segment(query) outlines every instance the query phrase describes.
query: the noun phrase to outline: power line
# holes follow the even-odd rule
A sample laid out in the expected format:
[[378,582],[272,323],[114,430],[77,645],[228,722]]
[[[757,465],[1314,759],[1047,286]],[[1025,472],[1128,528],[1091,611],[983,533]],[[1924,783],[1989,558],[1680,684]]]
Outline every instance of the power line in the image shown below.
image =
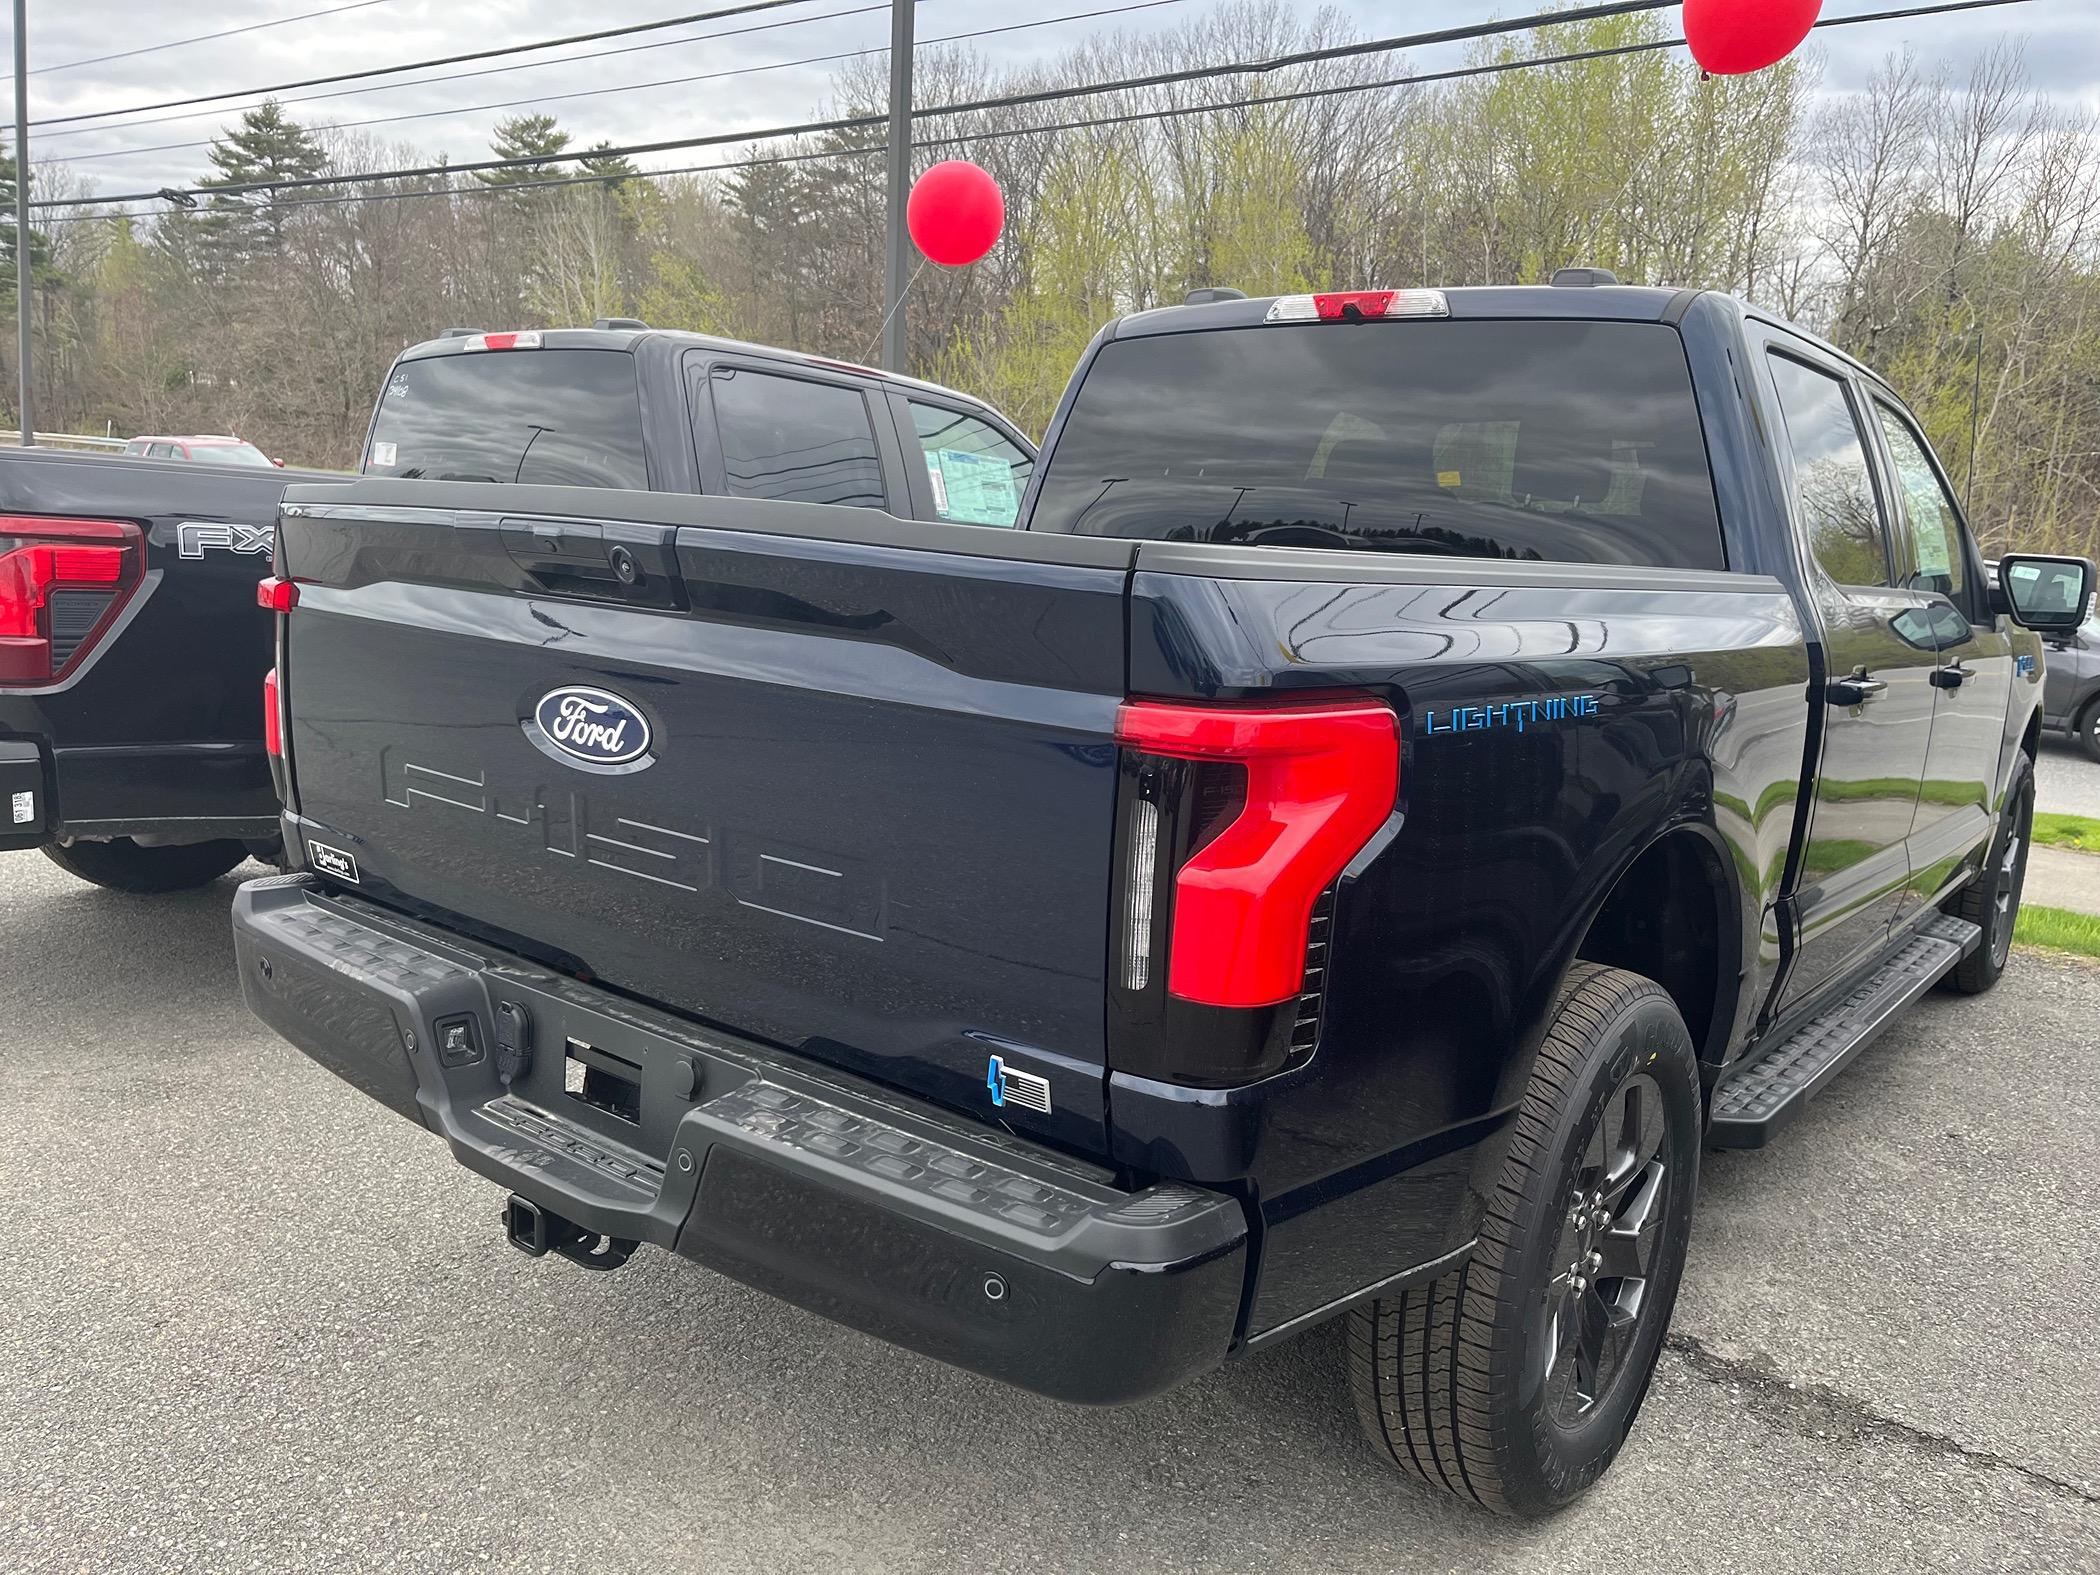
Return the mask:
[[[562,56],[550,59],[414,79],[410,81],[341,89],[278,99],[279,104],[292,105],[350,96],[359,96],[576,63],[613,56],[802,26],[890,9],[889,0],[874,1],[840,10],[722,30]],[[139,119],[110,126],[88,125],[48,132],[37,140],[47,143],[54,138],[103,134],[183,120],[208,118],[228,111],[209,109]]]
[[[319,129],[341,130],[529,106],[746,76],[885,54],[888,46],[872,47],[799,59],[629,84],[335,123]],[[1189,0],[1133,0],[1127,4],[994,27],[971,30],[920,40],[926,46],[966,40],[1189,3]],[[68,164],[212,146],[216,138],[72,156]]]
[[175,108],[254,96],[273,96],[282,92],[546,49],[619,37],[722,18],[809,3],[809,0],[747,0],[740,4],[714,10],[537,41],[283,83],[47,119],[32,123],[32,129],[105,119],[130,113]]
[[[953,115],[1200,80],[1266,74],[1296,66],[1391,52],[1402,48],[1449,43],[1663,8],[1677,0],[1613,0],[1604,3],[1431,31],[1294,52],[1265,60],[1188,68],[1088,85],[1038,90],[963,103],[914,109],[913,118]],[[236,195],[255,190],[276,191],[336,186],[380,179],[408,179],[577,162],[586,157],[628,157],[732,143],[864,129],[888,122],[886,113],[608,148],[370,172],[188,188],[183,191]],[[103,198],[110,203],[155,199],[163,195],[159,190]],[[2021,3],[2025,0],[1964,0],[1967,5]],[[31,207],[67,205],[48,200]],[[767,4],[789,3],[785,0],[762,0]]]
[[194,44],[278,27],[302,21],[370,7],[390,2],[390,0],[351,0],[351,2],[295,15],[109,54],[38,67],[27,74],[34,75],[126,59]]
[[[1056,122],[914,139],[915,149],[1165,120],[1449,81],[1668,50],[1685,44],[1683,37],[1673,37],[1618,46],[1519,59],[1236,99]],[[266,199],[246,206],[252,211],[305,206],[336,206],[388,201],[511,195],[524,191],[585,185],[613,186],[632,180],[647,180],[866,156],[886,151],[885,142],[644,171],[632,174],[552,177],[466,187],[437,187],[336,197]],[[1817,27],[1836,27],[1929,16],[2025,3],[2030,0],[1951,0],[1947,2],[1819,20]],[[153,209],[118,213],[84,213],[48,220],[49,224],[91,222],[151,216]],[[977,106],[957,105],[919,111],[920,116],[963,112]],[[450,166],[450,173],[467,173],[473,166]],[[864,117],[864,122],[881,123],[885,117]],[[218,194],[218,188],[201,188],[204,195]],[[363,179],[396,178],[377,174]],[[741,140],[764,140],[756,134]]]

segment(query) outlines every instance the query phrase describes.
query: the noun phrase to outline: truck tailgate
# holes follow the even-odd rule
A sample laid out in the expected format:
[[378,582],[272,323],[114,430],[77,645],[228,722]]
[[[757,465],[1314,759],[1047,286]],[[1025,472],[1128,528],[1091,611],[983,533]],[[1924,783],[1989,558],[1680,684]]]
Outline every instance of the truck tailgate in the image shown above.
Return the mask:
[[[535,489],[369,483],[290,499],[283,527],[284,569],[302,583],[286,644],[288,743],[300,827],[317,870],[353,874],[364,894],[452,919],[617,988],[966,1109],[992,1114],[991,1059],[1049,1080],[1048,1112],[1007,1101],[999,1113],[1016,1129],[1096,1153],[1104,1150],[1104,1015],[1116,770],[1113,724],[1125,688],[1124,602],[1132,544],[919,524],[846,508]],[[431,508],[433,494],[492,506]]]

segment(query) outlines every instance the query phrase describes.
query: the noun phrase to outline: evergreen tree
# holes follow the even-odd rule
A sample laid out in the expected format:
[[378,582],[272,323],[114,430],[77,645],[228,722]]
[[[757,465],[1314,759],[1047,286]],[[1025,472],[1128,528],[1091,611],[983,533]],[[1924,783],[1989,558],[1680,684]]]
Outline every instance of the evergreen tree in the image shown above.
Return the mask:
[[[571,140],[569,133],[559,128],[554,116],[546,114],[520,114],[499,120],[491,149],[495,158],[509,160],[542,160],[566,151]],[[510,186],[541,178],[553,172],[547,164],[529,161],[509,168],[474,172],[476,180],[488,186]]]
[[207,155],[216,172],[199,183],[202,189],[224,186],[260,187],[250,192],[210,197],[208,214],[201,224],[208,248],[219,268],[230,271],[257,260],[282,256],[289,211],[266,204],[277,194],[278,184],[316,177],[328,169],[328,155],[312,132],[286,117],[276,100],[245,112],[236,126],[212,144]]
[[642,172],[627,156],[611,153],[612,143],[601,141],[585,152],[579,164],[579,173],[596,177],[603,177],[607,189],[618,191]]
[[[0,290],[11,300],[16,288],[17,266],[17,238],[14,226],[14,207],[16,199],[16,165],[12,154],[0,154]],[[49,240],[45,233],[32,227],[29,233],[31,252],[32,279],[41,287],[52,280]]]

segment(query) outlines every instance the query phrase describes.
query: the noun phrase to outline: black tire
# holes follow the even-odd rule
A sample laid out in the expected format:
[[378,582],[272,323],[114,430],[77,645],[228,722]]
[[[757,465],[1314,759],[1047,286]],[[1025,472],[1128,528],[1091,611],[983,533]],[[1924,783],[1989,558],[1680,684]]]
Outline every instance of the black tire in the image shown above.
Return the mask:
[[2100,762],[2100,698],[2096,698],[2079,714],[2071,735],[2090,759]]
[[2035,791],[2031,760],[2022,752],[2015,764],[2014,773],[1983,870],[1970,884],[1941,905],[1944,912],[1982,927],[1983,937],[1975,949],[1941,980],[1945,987],[1959,994],[1980,994],[1996,984],[2008,963],[2021,900],[2032,833]]
[[169,846],[143,846],[127,837],[108,841],[79,841],[68,845],[46,844],[43,850],[52,861],[75,876],[105,888],[135,894],[160,894],[203,887],[226,873],[250,856],[243,842],[228,840]]
[[[1350,1364],[1359,1419],[1368,1438],[1404,1472],[1497,1513],[1524,1518],[1546,1514],[1572,1501],[1609,1468],[1627,1435],[1652,1378],[1683,1269],[1701,1145],[1701,1092],[1696,1055],[1676,1006],[1658,984],[1626,971],[1581,962],[1572,969],[1517,1114],[1509,1148],[1469,1264],[1433,1282],[1355,1309],[1350,1316]],[[1594,1328],[1600,1358],[1584,1355]]]

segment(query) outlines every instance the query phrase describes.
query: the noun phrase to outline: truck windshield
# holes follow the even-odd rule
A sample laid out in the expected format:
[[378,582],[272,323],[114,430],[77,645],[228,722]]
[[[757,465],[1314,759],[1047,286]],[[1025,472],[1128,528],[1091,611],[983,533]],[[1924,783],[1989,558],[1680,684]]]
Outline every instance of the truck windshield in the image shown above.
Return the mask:
[[586,348],[457,353],[404,361],[395,367],[382,394],[364,469],[366,475],[442,480],[510,482],[646,490],[647,480],[634,357],[626,352]]
[[1217,543],[1353,548],[1480,557],[1700,568],[1725,568],[1716,503],[1685,353],[1674,328],[1650,323],[1519,320],[1464,320],[1268,327],[1149,335],[1110,343],[1098,354],[1050,451],[1032,530]]

